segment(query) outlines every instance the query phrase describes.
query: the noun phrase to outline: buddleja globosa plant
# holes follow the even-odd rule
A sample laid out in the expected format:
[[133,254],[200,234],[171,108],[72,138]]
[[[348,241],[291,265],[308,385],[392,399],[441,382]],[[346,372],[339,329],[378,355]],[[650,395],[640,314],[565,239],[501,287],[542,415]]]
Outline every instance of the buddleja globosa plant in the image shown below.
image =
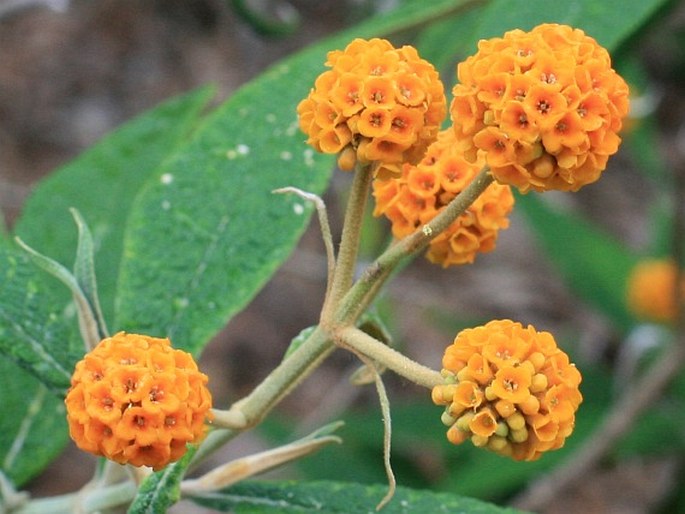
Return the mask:
[[[339,249],[336,253],[323,201],[315,194],[290,186],[276,192],[299,197],[316,206],[327,254],[328,282],[318,325],[303,332],[282,362],[251,393],[226,408],[213,404],[206,383],[212,379],[199,370],[192,354],[173,347],[184,342],[158,334],[108,333],[99,303],[92,264],[92,240],[84,219],[75,212],[81,235],[75,274],[21,243],[34,261],[67,284],[74,296],[86,352],[75,366],[65,401],[70,434],[78,448],[104,458],[93,481],[78,495],[32,501],[5,494],[14,512],[91,512],[131,505],[130,512],[160,512],[182,496],[228,509],[241,503],[226,488],[247,477],[340,441],[332,424],[297,442],[219,466],[194,479],[185,476],[231,439],[256,425],[336,348],[354,353],[367,368],[379,394],[385,424],[385,464],[389,485],[386,495],[374,498],[377,508],[392,508],[395,482],[390,462],[391,414],[381,373],[386,368],[426,389],[436,408],[436,431],[443,423],[450,443],[470,442],[476,446],[516,460],[534,460],[562,446],[573,431],[576,412],[582,400],[581,374],[550,333],[504,318],[461,331],[445,349],[441,370],[434,370],[407,357],[360,328],[361,317],[400,264],[423,252],[430,261],[445,268],[473,262],[479,253],[495,250],[499,230],[507,228],[514,203],[513,187],[523,192],[574,191],[597,180],[621,142],[618,134],[628,110],[628,86],[612,68],[608,52],[581,30],[558,24],[543,24],[528,32],[517,30],[479,43],[477,52],[457,66],[458,82],[449,101],[437,70],[411,46],[396,47],[384,39],[356,39],[329,53],[325,69],[296,107],[299,126],[314,151],[336,155],[339,169],[354,173]],[[354,278],[363,217],[370,191],[375,202],[374,214],[389,219],[395,240],[358,278]],[[229,160],[250,151],[241,147],[228,154]],[[163,174],[161,183],[169,186],[174,177]],[[162,500],[166,480],[171,485]]]

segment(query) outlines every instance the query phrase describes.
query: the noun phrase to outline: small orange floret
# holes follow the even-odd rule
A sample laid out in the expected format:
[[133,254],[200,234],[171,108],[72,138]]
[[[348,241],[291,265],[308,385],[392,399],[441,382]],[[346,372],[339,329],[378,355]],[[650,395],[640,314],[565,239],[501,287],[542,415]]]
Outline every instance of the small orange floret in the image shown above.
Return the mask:
[[122,464],[151,467],[157,470],[178,459],[185,453],[186,444],[201,441],[206,431],[205,422],[211,418],[211,396],[206,386],[207,376],[200,372],[190,354],[171,347],[169,340],[121,332],[103,340],[77,364],[71,382],[71,387],[65,399],[70,435],[79,448]]
[[331,68],[321,74],[307,97],[299,103],[297,109],[300,129],[308,136],[308,143],[320,152],[336,154],[347,152],[340,169],[349,170],[357,163],[365,165],[375,162],[378,169],[385,166],[418,161],[437,134],[447,112],[447,102],[439,75],[432,65],[420,57],[413,47],[394,48],[387,40],[377,39],[355,39],[343,50],[330,51],[326,65]]
[[457,72],[459,82],[454,88],[450,111],[459,146],[469,158],[474,158],[478,150],[484,151],[493,175],[499,182],[515,186],[523,192],[553,190],[574,191],[599,179],[609,156],[618,150],[620,139],[618,135],[629,109],[628,88],[625,82],[612,68],[608,52],[581,30],[558,24],[542,24],[527,32],[515,30],[505,33],[503,37],[480,41],[477,53],[458,65]]
[[[374,179],[373,192],[376,201],[375,216],[385,215],[391,222],[393,235],[397,238],[402,238],[428,223],[475,178],[485,161],[467,162],[459,150],[452,129],[439,132],[437,141],[430,145],[423,159],[416,165],[404,164],[399,177],[386,180]],[[444,267],[473,262],[477,253],[491,251],[495,246],[499,230],[509,227],[508,216],[513,207],[514,197],[509,187],[499,184],[491,184],[455,222],[430,243],[426,256],[432,262],[440,264]]]
[[[575,414],[583,398],[579,390],[580,374],[548,332],[538,332],[531,326],[526,327],[509,320],[494,320],[481,327],[463,330],[445,351],[442,374],[446,383],[434,387],[431,395],[434,403],[445,407],[443,421],[448,427],[447,438],[456,445],[470,438],[476,445],[518,460],[536,460],[544,452],[561,447],[574,428]],[[478,371],[478,382],[473,379],[473,369]]]

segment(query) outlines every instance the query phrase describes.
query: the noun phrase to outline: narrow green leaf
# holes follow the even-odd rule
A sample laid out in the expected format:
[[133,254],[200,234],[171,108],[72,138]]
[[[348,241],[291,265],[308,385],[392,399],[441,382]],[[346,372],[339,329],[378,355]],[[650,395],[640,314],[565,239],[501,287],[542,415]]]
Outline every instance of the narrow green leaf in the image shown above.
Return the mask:
[[21,369],[13,362],[0,355],[0,402],[3,414],[0,418],[0,468],[5,475],[11,479],[15,486],[19,486],[38,474],[46,465],[50,463],[63,448],[67,441],[65,410],[61,400],[49,392],[47,388],[31,375]]
[[38,252],[24,243],[21,239],[17,238],[16,241],[21,248],[26,252],[33,263],[46,272],[56,278],[66,286],[72,294],[76,308],[82,338],[89,346],[93,347],[100,339],[100,335],[96,318],[89,302],[76,278],[72,273],[59,263],[52,259]]
[[189,446],[185,455],[178,461],[147,477],[141,485],[135,498],[126,514],[163,514],[180,499],[180,484],[187,468],[196,450],[196,446]]
[[83,346],[69,337],[70,331],[64,317],[46,284],[49,279],[26,255],[10,246],[8,242],[0,243],[0,334],[0,352],[36,376],[55,393],[62,394],[68,388],[74,364],[82,356]]
[[77,210],[72,208],[71,211],[78,228],[78,240],[76,252],[76,258],[74,266],[74,276],[87,302],[96,326],[99,338],[98,341],[107,336],[107,330],[106,325],[100,305],[95,274],[94,251],[94,246],[91,233],[86,223],[81,214]]
[[[15,234],[62,264],[72,264],[77,235],[69,211],[70,207],[77,208],[88,222],[93,234],[99,291],[105,318],[112,320],[114,291],[118,272],[124,226],[134,196],[153,170],[177,148],[188,136],[213,93],[212,88],[204,88],[188,94],[172,99],[131,121],[126,123],[74,160],[54,172],[39,183],[25,203],[20,217],[15,224]],[[55,289],[65,303],[70,297],[57,284]]]
[[315,325],[313,326],[307,327],[304,329],[296,336],[292,339],[284,355],[283,360],[287,359],[297,348],[303,344],[316,329],[318,327]]
[[[375,507],[386,491],[386,485],[373,485],[367,486],[353,483],[316,481],[312,482],[243,482],[226,490],[192,498],[199,504],[221,512],[233,512],[237,514],[306,514],[313,513],[367,514],[375,511]],[[476,500],[449,494],[415,490],[399,487],[392,501],[381,510],[385,514],[467,513],[472,514],[513,514],[519,511],[509,508],[503,508]]]
[[581,298],[596,308],[614,322],[618,328],[626,330],[632,325],[633,319],[626,306],[626,279],[639,258],[610,235],[579,216],[554,209],[545,201],[538,196],[530,194],[517,197],[517,210],[523,213],[534,228],[534,233],[545,252],[560,271],[570,288]]
[[429,20],[466,2],[442,0],[428,3],[413,2],[325,41],[279,63],[239,90],[198,129],[192,141],[148,183],[133,205],[125,241],[125,254],[120,275],[116,327],[123,329],[169,336],[178,347],[198,352],[234,313],[246,305],[290,253],[308,222],[311,207],[299,198],[272,195],[274,189],[290,186],[320,195],[329,181],[333,158],[317,154],[305,145],[298,127],[296,106],[311,88],[317,75],[323,71],[326,52],[346,44],[352,39],[404,28]]
[[599,2],[595,0],[569,0],[562,2],[551,2],[547,0],[492,0],[484,10],[477,31],[480,38],[500,36],[506,31],[516,28],[528,30],[541,23],[553,22],[566,24],[582,29],[611,51],[615,51],[627,38],[633,34],[660,9],[669,4],[669,0],[606,0]]

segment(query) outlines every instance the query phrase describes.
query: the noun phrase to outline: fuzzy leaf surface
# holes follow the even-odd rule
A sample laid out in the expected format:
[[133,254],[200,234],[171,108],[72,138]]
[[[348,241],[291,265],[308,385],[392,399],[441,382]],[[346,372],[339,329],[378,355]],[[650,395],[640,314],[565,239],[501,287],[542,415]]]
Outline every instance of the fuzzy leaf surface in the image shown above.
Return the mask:
[[70,338],[70,329],[66,320],[53,296],[48,284],[52,278],[30,261],[28,257],[8,241],[0,242],[0,335],[0,353],[34,375],[56,394],[63,394],[69,384],[74,364],[83,355],[83,345],[78,341]]
[[[154,169],[173,152],[192,130],[213,92],[210,88],[204,88],[170,100],[126,123],[72,161],[55,171],[40,182],[25,203],[20,217],[15,225],[15,233],[36,250],[71,268],[76,254],[77,230],[69,210],[76,207],[92,231],[99,294],[105,317],[111,323],[113,301],[122,249],[124,227],[133,198]],[[68,291],[56,282],[54,288],[66,302],[69,298]]]
[[403,29],[434,18],[466,2],[442,0],[428,3],[413,1],[322,42],[278,63],[238,91],[203,123],[188,146],[160,169],[156,180],[151,180],[133,205],[125,241],[115,326],[128,330],[168,336],[179,347],[197,353],[233,314],[245,306],[288,256],[308,223],[312,208],[299,198],[271,194],[274,189],[290,186],[320,195],[327,185],[332,171],[332,157],[317,154],[305,144],[297,123],[296,106],[308,93],[317,75],[323,71],[326,53],[332,49],[343,47],[355,37],[369,37]]
[[[193,499],[202,505],[221,512],[233,512],[237,514],[311,514],[324,512],[332,514],[366,514],[374,512],[379,500],[386,494],[387,485],[364,485],[352,483],[319,481],[309,482],[244,482],[225,490]],[[513,509],[500,507],[480,501],[449,494],[415,490],[399,487],[394,497],[381,511],[387,514],[468,514],[513,514],[520,512]]]
[[67,435],[64,404],[60,398],[54,395],[36,378],[19,367],[5,356],[0,356],[0,403],[3,413],[0,417],[0,469],[18,487],[36,475],[60,453],[67,441]]

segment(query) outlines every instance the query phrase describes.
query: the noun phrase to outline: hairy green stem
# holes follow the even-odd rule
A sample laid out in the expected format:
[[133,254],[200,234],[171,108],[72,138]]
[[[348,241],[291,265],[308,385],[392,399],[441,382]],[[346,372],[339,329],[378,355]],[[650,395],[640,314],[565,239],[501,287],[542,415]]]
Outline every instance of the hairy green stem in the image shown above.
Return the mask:
[[341,300],[353,283],[358,251],[365,208],[369,193],[369,188],[373,177],[369,166],[357,166],[347,205],[341,238],[340,247],[338,252],[331,290],[325,301],[322,311],[322,322],[330,321]]
[[101,487],[76,493],[46,498],[33,499],[20,508],[12,511],[12,514],[72,514],[76,512],[97,512],[129,504],[135,496],[137,489],[132,480],[121,483],[105,487]]
[[[361,226],[371,175],[368,169],[357,169],[348,204],[340,249],[331,294],[327,297],[322,315],[322,324],[289,356],[262,381],[248,396],[237,402],[227,411],[215,411],[218,421],[226,421],[229,428],[217,428],[210,433],[200,447],[193,461],[192,468],[215,450],[243,431],[258,424],[272,408],[303,380],[334,349],[333,336],[342,337],[342,342],[352,347],[360,341],[358,350],[381,363],[385,364],[399,374],[425,387],[432,387],[442,381],[439,373],[417,363],[354,328],[357,319],[369,305],[386,280],[401,261],[416,254],[467,209],[473,201],[494,181],[485,167],[469,186],[428,224],[389,248],[365,271],[360,279],[350,288],[356,262]],[[234,427],[229,426],[236,418],[239,422]],[[347,336],[351,338],[351,345],[346,340]]]
[[[330,337],[321,327],[317,327],[311,335],[295,350],[286,358],[247,396],[233,405],[229,411],[223,411],[227,414],[234,410],[242,419],[244,425],[233,428],[218,428],[210,432],[199,448],[193,460],[192,468],[200,462],[215,450],[236,436],[241,432],[258,424],[280,400],[286,396],[309,375],[328,354],[335,348]],[[222,411],[215,411],[216,415],[220,417],[224,415]]]
[[479,173],[469,185],[460,193],[430,222],[391,246],[370,265],[366,269],[360,278],[342,299],[340,308],[335,319],[344,323],[352,323],[371,302],[373,298],[384,282],[403,259],[411,257],[422,250],[436,237],[453,223],[485,190],[494,180],[487,165]]
[[340,344],[347,346],[377,362],[381,363],[400,375],[423,387],[431,388],[444,382],[439,372],[418,363],[353,326],[348,326],[335,332],[335,340]]

